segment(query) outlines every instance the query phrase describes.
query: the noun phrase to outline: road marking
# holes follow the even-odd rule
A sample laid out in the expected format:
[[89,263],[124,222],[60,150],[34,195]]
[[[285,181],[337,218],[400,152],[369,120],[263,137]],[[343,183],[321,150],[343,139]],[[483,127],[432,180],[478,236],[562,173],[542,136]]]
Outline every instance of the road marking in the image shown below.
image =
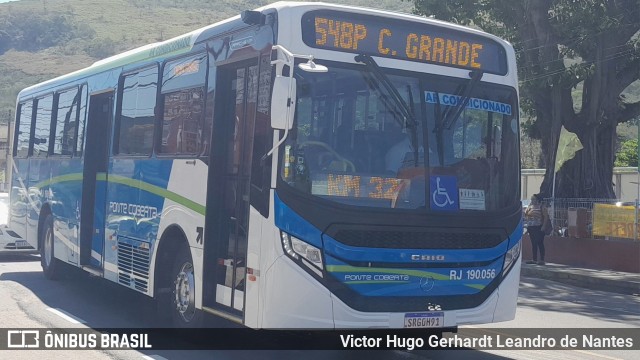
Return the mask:
[[68,313],[63,310],[55,308],[47,308],[47,310],[70,322],[74,324],[83,324],[87,322],[83,320]]
[[146,360],[169,360],[159,355],[143,355],[142,358]]

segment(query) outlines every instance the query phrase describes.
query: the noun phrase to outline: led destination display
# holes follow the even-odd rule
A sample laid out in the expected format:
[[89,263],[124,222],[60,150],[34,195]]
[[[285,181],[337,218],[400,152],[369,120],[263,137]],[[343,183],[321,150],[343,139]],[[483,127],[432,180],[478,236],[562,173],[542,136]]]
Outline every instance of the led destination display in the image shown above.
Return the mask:
[[423,23],[387,19],[383,22],[371,16],[335,11],[312,11],[302,17],[302,33],[305,44],[312,47],[407,60],[476,70],[503,75],[507,73],[505,49],[495,41],[457,30],[438,27]]

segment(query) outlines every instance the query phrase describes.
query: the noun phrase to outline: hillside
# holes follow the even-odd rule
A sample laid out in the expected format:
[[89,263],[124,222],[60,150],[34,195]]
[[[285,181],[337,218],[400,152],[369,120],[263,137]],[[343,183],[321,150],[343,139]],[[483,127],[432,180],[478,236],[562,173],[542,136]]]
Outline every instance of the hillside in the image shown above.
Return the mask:
[[[57,0],[22,0],[0,4],[0,122],[7,122],[14,110],[16,94],[23,88],[47,79],[85,67],[99,59],[152,42],[168,39],[238,14],[244,10],[256,8],[273,2],[265,0]],[[382,0],[375,2],[375,7],[396,11],[411,12],[411,3],[398,0]],[[329,2],[372,7],[371,2],[367,0],[333,0]]]

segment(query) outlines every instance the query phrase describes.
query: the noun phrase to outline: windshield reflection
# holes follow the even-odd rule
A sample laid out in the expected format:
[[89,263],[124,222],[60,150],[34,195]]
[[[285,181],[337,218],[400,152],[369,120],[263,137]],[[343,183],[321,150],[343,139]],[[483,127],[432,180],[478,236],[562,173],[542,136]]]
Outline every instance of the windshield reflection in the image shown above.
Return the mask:
[[[297,101],[294,127],[284,147],[281,169],[282,180],[299,191],[339,203],[369,207],[444,210],[494,210],[518,203],[518,128],[515,113],[515,91],[479,83],[468,94],[460,95],[459,89],[470,81],[441,77],[401,76],[387,73],[384,87],[380,75],[372,76],[367,65],[348,68],[330,66],[327,74],[297,73]],[[458,119],[443,127],[443,113],[455,111]],[[384,89],[390,85],[394,87],[393,93]]]

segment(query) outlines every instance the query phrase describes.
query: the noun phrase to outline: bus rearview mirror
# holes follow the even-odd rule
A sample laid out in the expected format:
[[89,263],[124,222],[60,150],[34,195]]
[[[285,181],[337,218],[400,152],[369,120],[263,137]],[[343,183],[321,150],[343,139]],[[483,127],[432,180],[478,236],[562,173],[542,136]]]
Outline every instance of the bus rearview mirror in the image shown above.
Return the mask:
[[295,113],[296,93],[296,79],[294,78],[281,76],[276,76],[274,82],[271,104],[271,124],[272,128],[282,130],[291,130],[293,123],[293,118]]

